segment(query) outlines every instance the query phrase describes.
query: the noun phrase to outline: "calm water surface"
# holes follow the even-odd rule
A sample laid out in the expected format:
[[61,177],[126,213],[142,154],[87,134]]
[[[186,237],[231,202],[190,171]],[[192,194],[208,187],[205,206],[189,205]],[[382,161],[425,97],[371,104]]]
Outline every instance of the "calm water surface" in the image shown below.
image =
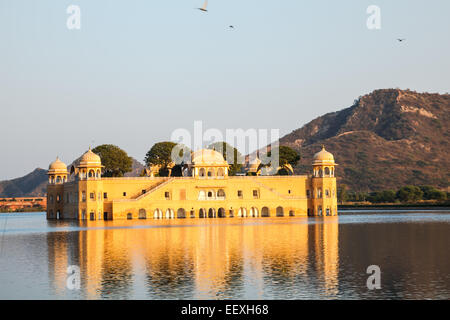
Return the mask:
[[[47,221],[43,213],[0,214],[0,299],[450,299],[450,212],[440,211],[384,212],[366,214],[360,212],[328,218],[278,218],[216,219],[157,221],[152,220],[138,221],[76,222]],[[369,291],[366,286],[366,267],[376,264],[382,269],[381,290]],[[67,267],[76,264],[81,270],[81,290],[67,290]]]

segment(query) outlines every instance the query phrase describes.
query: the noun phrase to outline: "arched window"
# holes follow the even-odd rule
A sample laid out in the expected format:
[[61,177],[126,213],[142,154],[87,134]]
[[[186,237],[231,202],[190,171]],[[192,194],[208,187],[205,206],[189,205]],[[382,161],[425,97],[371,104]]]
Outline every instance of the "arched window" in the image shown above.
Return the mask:
[[218,213],[218,217],[221,218],[225,218],[226,216],[226,212],[224,208],[219,208]]
[[252,207],[250,210],[250,216],[253,217],[258,217],[259,215],[258,209],[256,207]]
[[167,219],[173,219],[174,217],[174,212],[173,210],[169,208],[169,209],[166,210],[165,217]]
[[325,169],[325,176],[330,176],[330,170],[327,166]]
[[319,177],[322,177],[323,176],[322,169],[319,169]]
[[50,178],[51,184],[54,184],[55,183],[55,179],[54,176],[50,176],[52,177]]
[[219,177],[223,177],[224,175],[224,169],[223,168],[219,168],[217,172],[217,176]]
[[127,220],[132,220],[133,216],[132,218],[132,213],[128,213],[127,216]]
[[91,178],[95,177],[95,173],[94,170],[90,170],[88,176],[90,178]]
[[330,193],[328,189],[326,189],[325,192],[325,194],[327,198],[330,197]]
[[177,218],[182,219],[186,218],[186,213],[185,209],[181,208],[180,207],[177,211]]
[[317,191],[317,198],[322,198],[322,189],[319,188]]
[[213,177],[214,175],[214,171],[211,167],[208,171],[208,177]]
[[59,176],[57,176],[56,181],[56,183],[61,183],[61,177]]
[[205,177],[206,176],[206,172],[205,168],[200,168],[199,172],[199,176],[201,177]]
[[289,212],[289,216],[291,217],[295,216],[295,214],[294,210],[290,210]]
[[279,206],[281,207],[277,207],[276,212],[276,216],[279,217],[283,217],[284,215],[284,211],[283,207]]
[[199,210],[199,218],[206,218],[206,210],[202,208],[200,209]]
[[261,217],[269,217],[270,215],[269,208],[267,207],[263,207],[261,211]]
[[240,208],[238,212],[238,217],[247,217],[247,210],[244,208]]
[[226,196],[225,191],[223,189],[219,189],[217,193],[217,198],[221,200],[224,200]]
[[213,199],[215,198],[215,194],[213,190],[209,190],[211,191],[208,191],[207,196],[208,199]]
[[163,215],[161,210],[159,209],[155,209],[154,212],[154,219],[162,219]]
[[145,219],[147,218],[146,214],[146,210],[144,209],[140,209],[139,212],[139,219]]
[[206,200],[206,192],[204,190],[200,190],[199,193],[198,200]]
[[216,213],[214,208],[210,208],[208,211],[208,218],[214,218],[216,217]]

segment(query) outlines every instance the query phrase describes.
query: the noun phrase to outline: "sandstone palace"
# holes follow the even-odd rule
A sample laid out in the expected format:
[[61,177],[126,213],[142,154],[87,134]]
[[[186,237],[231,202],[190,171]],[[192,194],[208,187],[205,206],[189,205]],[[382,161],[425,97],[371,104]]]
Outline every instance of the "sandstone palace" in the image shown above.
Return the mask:
[[78,166],[70,168],[70,177],[66,165],[58,159],[50,164],[48,172],[49,180],[47,191],[47,219],[98,220],[141,219],[210,218],[280,217],[299,216],[337,216],[337,198],[334,156],[324,148],[314,156],[312,167],[312,175],[270,176],[228,176],[228,164],[220,153],[213,150],[203,149],[192,153],[188,177],[139,177],[103,178],[101,158],[90,149],[82,156]]

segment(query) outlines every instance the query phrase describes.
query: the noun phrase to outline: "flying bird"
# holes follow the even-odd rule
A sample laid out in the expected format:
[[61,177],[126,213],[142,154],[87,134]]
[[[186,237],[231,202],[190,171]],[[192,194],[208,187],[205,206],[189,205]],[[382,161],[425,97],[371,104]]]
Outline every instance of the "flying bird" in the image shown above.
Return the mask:
[[202,8],[196,8],[199,10],[204,12],[208,12],[207,8],[208,2],[208,0],[205,0],[205,1]]
[[229,28],[234,29],[234,26],[232,25],[230,25]]
[[402,42],[406,40],[407,39],[396,39],[400,42]]

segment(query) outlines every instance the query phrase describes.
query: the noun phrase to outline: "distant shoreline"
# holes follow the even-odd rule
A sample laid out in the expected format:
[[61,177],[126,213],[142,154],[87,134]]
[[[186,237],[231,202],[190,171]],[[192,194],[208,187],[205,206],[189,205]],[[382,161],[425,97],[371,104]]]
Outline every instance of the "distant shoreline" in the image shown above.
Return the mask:
[[450,210],[450,204],[437,204],[433,205],[429,204],[379,204],[369,205],[365,204],[363,205],[338,205],[338,211],[364,210],[370,211],[371,210],[389,209],[390,210],[446,210]]

